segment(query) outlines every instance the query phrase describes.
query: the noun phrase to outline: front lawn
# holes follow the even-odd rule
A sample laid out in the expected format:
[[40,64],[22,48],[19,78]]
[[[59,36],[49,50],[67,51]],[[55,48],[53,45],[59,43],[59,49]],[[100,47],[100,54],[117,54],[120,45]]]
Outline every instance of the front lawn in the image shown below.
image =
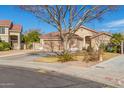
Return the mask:
[[107,52],[103,54],[103,59],[104,61],[109,59],[113,57],[115,57],[121,54],[116,53],[113,53]]
[[39,62],[48,62],[52,63],[53,62],[57,62],[59,60],[58,57],[52,56],[48,56],[50,57],[41,57],[34,60],[34,61]]

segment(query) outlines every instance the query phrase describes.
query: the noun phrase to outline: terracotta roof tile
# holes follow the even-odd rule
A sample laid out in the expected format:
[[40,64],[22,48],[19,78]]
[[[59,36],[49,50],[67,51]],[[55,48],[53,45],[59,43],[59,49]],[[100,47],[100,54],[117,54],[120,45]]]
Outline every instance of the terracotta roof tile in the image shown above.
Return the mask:
[[91,39],[95,38],[102,35],[107,35],[111,37],[112,35],[110,33],[104,32],[99,32],[99,33],[91,37]]
[[[59,37],[59,32],[49,32],[51,33],[45,34],[40,36],[40,38],[45,39],[58,39]],[[81,26],[81,28],[83,28],[93,32],[98,33],[97,31],[91,29],[84,26]],[[68,32],[63,30],[64,33],[68,33]]]
[[5,26],[10,27],[12,22],[9,20],[0,20],[0,26]]
[[[40,36],[40,38],[45,39],[50,39],[48,40],[53,39],[60,39],[59,34],[59,32],[50,32],[52,33],[45,34]],[[82,39],[80,36],[75,34],[74,37],[75,38]],[[65,34],[66,34],[66,33],[65,32]]]
[[58,39],[59,37],[59,32],[50,32],[52,33],[45,34],[40,36],[40,38],[45,39]]
[[[45,39],[58,39],[59,37],[59,32],[50,32],[50,33],[42,35],[41,36],[40,38]],[[93,37],[96,37],[100,35],[101,35],[101,33],[89,28],[85,27],[86,26],[81,26],[81,28],[87,29],[89,31],[96,33],[96,35],[94,36]],[[67,33],[67,31],[62,31],[65,33]],[[104,34],[109,35],[108,33],[104,33]],[[76,37],[78,37],[77,35]],[[103,33],[102,32],[102,34],[103,34]],[[92,38],[92,37],[91,37],[91,38]]]
[[16,31],[21,32],[22,28],[22,26],[17,24],[16,24],[12,25],[12,27],[10,29],[10,31]]

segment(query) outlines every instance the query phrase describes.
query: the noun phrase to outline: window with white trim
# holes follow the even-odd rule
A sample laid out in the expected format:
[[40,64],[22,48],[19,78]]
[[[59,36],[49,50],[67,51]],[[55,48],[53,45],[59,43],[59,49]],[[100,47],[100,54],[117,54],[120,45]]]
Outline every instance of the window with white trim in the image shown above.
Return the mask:
[[5,34],[5,28],[4,27],[0,27],[0,34]]

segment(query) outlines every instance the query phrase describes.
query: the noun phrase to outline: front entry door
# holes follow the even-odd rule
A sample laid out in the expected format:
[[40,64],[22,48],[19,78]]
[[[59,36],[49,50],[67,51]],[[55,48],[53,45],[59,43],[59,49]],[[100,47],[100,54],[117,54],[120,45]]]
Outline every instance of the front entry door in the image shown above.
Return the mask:
[[18,37],[16,35],[12,35],[10,36],[10,40],[12,48],[13,49],[17,49],[18,43]]

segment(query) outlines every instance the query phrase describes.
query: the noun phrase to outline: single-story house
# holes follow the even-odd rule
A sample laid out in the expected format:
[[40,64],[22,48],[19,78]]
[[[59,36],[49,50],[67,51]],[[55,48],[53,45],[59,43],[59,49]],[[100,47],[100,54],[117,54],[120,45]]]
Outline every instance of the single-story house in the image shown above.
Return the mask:
[[[109,43],[111,38],[111,34],[109,33],[103,32],[99,32],[92,29],[88,28],[84,26],[81,26],[79,30],[77,31],[76,32],[73,37],[70,41],[68,45],[68,49],[71,50],[78,50],[87,49],[88,47],[89,46],[90,46],[96,50],[98,50],[100,44],[102,43],[107,44]],[[47,51],[54,50],[61,50],[63,47],[59,36],[59,32],[52,32],[50,33],[41,35],[40,37],[41,45],[44,50],[49,50]],[[68,34],[68,32],[65,32],[65,34]]]
[[22,26],[18,24],[13,24],[13,22],[9,20],[0,20],[0,40],[3,41],[11,43],[11,45],[13,49],[20,49],[21,47],[21,38]]

